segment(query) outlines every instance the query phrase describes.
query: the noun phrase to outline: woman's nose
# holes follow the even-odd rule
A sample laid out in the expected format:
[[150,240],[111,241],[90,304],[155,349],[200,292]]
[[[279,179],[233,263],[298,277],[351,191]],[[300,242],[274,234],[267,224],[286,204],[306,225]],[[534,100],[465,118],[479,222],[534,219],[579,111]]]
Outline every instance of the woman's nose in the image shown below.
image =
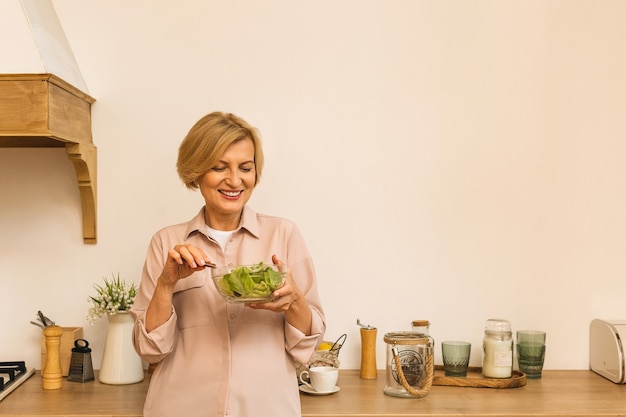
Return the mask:
[[241,184],[242,180],[237,170],[229,170],[229,173],[226,179],[227,183],[230,185],[235,186]]

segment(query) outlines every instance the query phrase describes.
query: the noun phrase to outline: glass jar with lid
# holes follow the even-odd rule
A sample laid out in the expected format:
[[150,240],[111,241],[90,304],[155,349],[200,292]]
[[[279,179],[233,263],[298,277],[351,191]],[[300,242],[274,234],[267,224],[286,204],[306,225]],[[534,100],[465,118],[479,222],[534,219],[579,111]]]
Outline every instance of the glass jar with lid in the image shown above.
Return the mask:
[[430,322],[427,320],[413,320],[412,323],[412,332],[416,333],[420,333],[425,335],[429,335],[429,330]]
[[511,324],[508,320],[500,319],[489,319],[486,323],[483,341],[483,362],[482,373],[484,377],[493,378],[510,378],[512,375],[513,359],[513,341],[512,337]]

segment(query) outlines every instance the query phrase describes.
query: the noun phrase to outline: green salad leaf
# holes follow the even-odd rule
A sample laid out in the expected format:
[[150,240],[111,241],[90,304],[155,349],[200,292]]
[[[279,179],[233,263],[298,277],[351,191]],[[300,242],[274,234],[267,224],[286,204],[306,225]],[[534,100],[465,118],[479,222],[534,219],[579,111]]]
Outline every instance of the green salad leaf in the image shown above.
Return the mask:
[[268,296],[282,284],[282,277],[281,273],[275,270],[270,266],[261,262],[250,267],[246,266],[237,267],[227,274],[224,274],[218,285],[221,291],[228,296],[238,298],[263,298]]

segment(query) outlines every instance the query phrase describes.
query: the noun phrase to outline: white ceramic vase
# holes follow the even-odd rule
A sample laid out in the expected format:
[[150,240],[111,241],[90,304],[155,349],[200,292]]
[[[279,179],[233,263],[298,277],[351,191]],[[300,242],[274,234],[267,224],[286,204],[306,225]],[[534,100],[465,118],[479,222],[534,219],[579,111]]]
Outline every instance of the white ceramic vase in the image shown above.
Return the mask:
[[127,312],[119,312],[115,314],[107,314],[108,322],[108,332],[105,342],[103,355],[99,375],[99,381],[105,384],[113,384],[120,385],[141,382],[144,378],[143,362],[134,349],[132,342],[133,317]]

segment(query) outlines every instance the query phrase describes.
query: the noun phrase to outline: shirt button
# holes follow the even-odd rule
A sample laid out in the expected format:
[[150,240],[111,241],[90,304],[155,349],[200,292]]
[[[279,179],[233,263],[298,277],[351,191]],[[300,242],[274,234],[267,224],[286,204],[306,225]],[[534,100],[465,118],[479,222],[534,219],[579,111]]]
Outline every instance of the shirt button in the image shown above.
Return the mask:
[[230,314],[230,318],[231,320],[235,320],[236,319],[236,315],[234,314]]

